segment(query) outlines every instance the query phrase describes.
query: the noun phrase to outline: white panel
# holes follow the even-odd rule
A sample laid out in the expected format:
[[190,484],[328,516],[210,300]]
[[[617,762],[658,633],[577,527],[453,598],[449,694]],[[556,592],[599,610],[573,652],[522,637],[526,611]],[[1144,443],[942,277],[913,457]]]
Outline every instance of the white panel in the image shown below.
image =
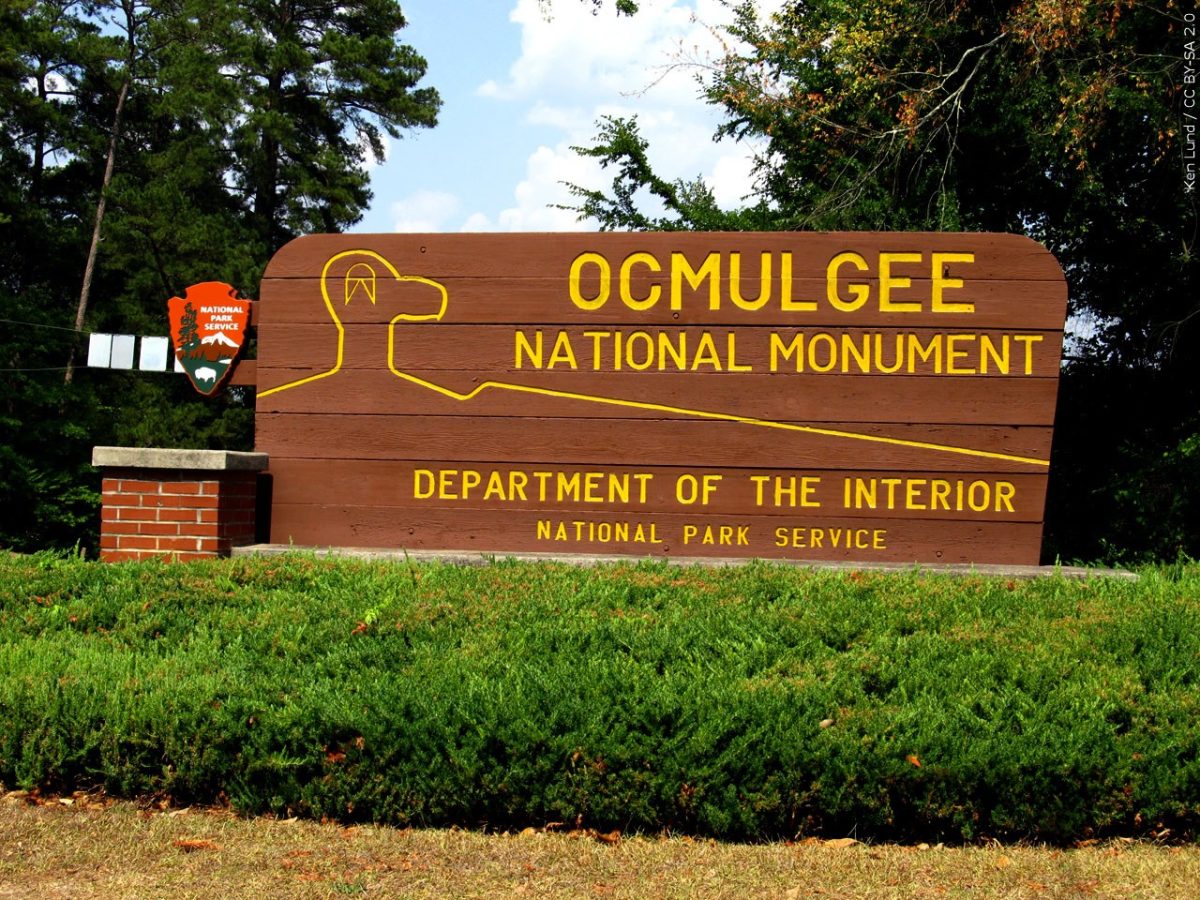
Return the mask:
[[113,335],[112,345],[111,368],[118,369],[132,369],[134,364],[135,342],[135,335]]
[[170,348],[170,340],[165,337],[142,337],[140,343],[139,369],[143,371],[166,371],[168,362],[168,355]]
[[87,365],[93,367],[108,368],[110,364],[112,345],[112,335],[107,333],[92,333],[89,338],[89,345]]

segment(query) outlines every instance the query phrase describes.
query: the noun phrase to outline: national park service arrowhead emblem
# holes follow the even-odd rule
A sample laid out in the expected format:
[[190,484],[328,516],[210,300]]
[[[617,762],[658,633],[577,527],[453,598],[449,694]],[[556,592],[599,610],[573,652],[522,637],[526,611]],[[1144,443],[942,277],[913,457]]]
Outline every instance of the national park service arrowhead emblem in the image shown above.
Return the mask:
[[237,289],[220,282],[206,282],[188,287],[184,297],[171,297],[168,303],[171,336],[177,358],[196,390],[207,397],[213,395],[228,376],[244,341],[250,318],[251,301],[237,297]]

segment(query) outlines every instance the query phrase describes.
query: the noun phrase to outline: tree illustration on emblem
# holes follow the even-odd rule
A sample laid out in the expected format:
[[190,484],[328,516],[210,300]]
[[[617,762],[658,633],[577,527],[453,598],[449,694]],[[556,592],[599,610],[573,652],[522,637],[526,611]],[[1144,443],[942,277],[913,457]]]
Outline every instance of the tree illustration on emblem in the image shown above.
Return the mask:
[[196,310],[191,302],[187,302],[182,315],[178,336],[179,344],[181,351],[189,356],[201,345],[198,331]]

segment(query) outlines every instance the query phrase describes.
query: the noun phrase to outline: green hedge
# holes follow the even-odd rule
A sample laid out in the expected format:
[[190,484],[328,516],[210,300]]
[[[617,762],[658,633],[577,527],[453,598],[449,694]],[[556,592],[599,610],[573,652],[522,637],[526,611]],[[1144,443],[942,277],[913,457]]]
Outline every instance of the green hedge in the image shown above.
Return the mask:
[[182,803],[231,801],[239,810],[394,823],[512,828],[555,821],[597,827],[757,838],[815,834],[914,839],[1034,838],[1061,841],[1102,833],[1137,834],[1162,826],[1193,834],[1200,811],[1200,565],[1145,570],[1140,581],[1046,579],[1024,582],[913,573],[897,575],[813,572],[761,564],[718,570],[651,565],[580,568],[500,562],[480,567],[336,562],[303,556],[184,565],[102,565],[63,557],[0,555],[0,783],[54,790],[100,786],[115,795],[165,794]]

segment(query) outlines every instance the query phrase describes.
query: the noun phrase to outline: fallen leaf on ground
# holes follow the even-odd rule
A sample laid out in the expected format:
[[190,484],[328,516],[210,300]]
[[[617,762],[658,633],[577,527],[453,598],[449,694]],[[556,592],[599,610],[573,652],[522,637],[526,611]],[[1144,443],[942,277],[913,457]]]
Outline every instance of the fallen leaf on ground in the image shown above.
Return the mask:
[[859,844],[860,842],[853,838],[847,837],[842,838],[831,839],[824,842],[824,846],[831,848],[838,849],[848,848]]

